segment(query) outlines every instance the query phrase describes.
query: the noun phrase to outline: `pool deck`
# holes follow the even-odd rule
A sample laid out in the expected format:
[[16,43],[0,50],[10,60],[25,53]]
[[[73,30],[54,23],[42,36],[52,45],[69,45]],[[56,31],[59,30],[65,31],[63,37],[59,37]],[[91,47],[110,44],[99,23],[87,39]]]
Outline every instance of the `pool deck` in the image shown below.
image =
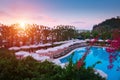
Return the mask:
[[55,54],[53,55],[53,59],[59,59],[64,57],[72,53],[77,49],[81,47],[84,47],[89,45],[86,43],[77,43],[75,44],[74,44],[70,46],[66,49],[60,53],[59,54]]

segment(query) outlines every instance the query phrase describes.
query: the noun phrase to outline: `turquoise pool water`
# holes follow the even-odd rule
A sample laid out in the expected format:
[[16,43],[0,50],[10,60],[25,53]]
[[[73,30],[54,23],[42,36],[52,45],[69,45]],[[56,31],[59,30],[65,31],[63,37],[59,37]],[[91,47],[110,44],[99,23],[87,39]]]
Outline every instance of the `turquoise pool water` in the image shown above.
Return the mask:
[[[120,80],[120,68],[117,67],[120,67],[120,57],[118,57],[115,58],[117,59],[113,62],[113,66],[114,65],[112,69],[108,69],[107,67],[109,64],[109,54],[110,53],[106,52],[105,48],[96,47],[92,47],[90,50],[90,52],[87,56],[85,60],[86,64],[86,67],[91,66],[96,62],[99,61],[103,62],[100,64],[98,64],[94,67],[97,69],[99,69],[103,71],[108,75],[108,79],[106,80]],[[78,49],[74,52],[73,60],[72,58],[73,63],[74,63],[80,59],[83,55],[85,53],[86,49],[87,48],[83,47]],[[68,62],[68,57],[69,59],[71,55],[68,56],[61,59],[59,60],[63,63],[64,63]],[[119,56],[120,54],[120,52],[117,52],[117,55]]]

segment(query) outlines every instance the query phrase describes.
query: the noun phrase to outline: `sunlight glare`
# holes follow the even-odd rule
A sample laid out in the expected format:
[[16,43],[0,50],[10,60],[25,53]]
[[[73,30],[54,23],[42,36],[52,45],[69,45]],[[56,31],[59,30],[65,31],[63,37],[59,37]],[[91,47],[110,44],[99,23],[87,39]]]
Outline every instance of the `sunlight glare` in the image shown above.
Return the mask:
[[25,22],[20,22],[19,24],[22,29],[25,29],[25,24],[26,26]]

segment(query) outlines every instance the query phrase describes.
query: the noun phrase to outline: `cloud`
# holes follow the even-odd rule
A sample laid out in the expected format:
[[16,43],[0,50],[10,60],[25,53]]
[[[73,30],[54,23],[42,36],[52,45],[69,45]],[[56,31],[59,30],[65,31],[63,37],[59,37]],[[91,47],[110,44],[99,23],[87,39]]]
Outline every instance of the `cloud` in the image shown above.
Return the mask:
[[82,24],[87,22],[79,21],[70,22],[73,24]]
[[27,20],[25,21],[29,23],[30,22],[35,23],[33,22],[37,23],[35,22],[44,23],[53,23],[57,21],[58,20],[54,18],[54,15],[53,17],[49,15],[50,14],[44,12],[45,10],[44,11],[45,6],[44,8],[45,5],[41,5],[35,2],[31,0],[30,1],[28,0],[14,0],[8,1],[10,0],[4,0],[6,1],[2,0],[4,1],[4,4],[2,5],[0,5],[0,20],[5,22],[5,20],[7,24],[9,20],[11,22],[16,22],[20,20]]
[[12,15],[4,11],[0,11],[0,17],[12,17]]
[[57,20],[49,16],[45,15],[38,15],[36,16],[37,15],[29,17],[34,20],[36,20],[48,22],[56,22]]

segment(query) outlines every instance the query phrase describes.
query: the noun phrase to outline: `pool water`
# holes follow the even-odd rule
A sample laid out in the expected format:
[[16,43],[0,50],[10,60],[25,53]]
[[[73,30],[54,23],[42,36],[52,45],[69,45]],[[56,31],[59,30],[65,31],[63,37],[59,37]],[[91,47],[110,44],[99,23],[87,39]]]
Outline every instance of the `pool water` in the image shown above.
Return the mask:
[[[118,71],[118,67],[120,67],[120,61],[120,57],[116,57],[116,59],[113,63],[113,65],[114,65],[112,69],[108,69],[107,67],[109,64],[109,54],[110,53],[106,52],[105,48],[97,47],[92,47],[90,50],[90,52],[87,56],[85,60],[86,64],[86,67],[91,66],[97,62],[97,61],[101,61],[102,63],[96,65],[95,68],[98,69],[102,70],[103,71],[108,75],[107,80],[120,80],[120,68],[119,69]],[[74,52],[73,58],[72,59],[73,63],[77,63],[75,62],[77,61],[83,56],[86,51],[86,49],[87,48],[84,47],[80,48],[75,51]],[[63,63],[65,63],[69,61],[69,59],[72,55],[72,54],[68,56],[61,59],[59,60]],[[117,52],[118,55],[120,55],[120,52]]]

